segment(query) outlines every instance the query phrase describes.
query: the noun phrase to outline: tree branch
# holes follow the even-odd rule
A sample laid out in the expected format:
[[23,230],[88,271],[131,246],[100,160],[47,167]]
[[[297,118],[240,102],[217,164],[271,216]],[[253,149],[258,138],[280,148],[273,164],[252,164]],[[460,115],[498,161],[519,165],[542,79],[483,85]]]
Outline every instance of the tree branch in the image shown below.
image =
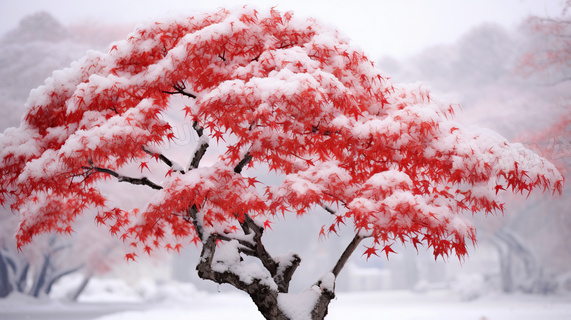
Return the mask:
[[271,289],[266,285],[262,285],[258,279],[253,280],[252,283],[246,283],[240,279],[239,275],[227,271],[223,272],[216,271],[212,269],[216,245],[219,235],[215,234],[211,234],[203,244],[200,261],[197,266],[198,275],[203,279],[208,279],[220,284],[226,283],[230,284],[239,289],[250,294],[255,294],[260,287],[264,287],[264,289],[269,291]]
[[[189,165],[188,171],[189,170],[196,169],[199,165],[209,145],[208,141],[206,139],[202,139],[200,144],[197,148]],[[200,139],[202,137],[204,133],[204,129],[199,125],[197,121],[193,121],[193,128],[196,132]]]
[[333,269],[332,272],[336,278],[339,274],[352,254],[358,246],[360,242],[365,238],[357,234],[352,240],[342,254]]
[[196,97],[198,96],[192,93],[185,92],[186,86],[184,83],[180,82],[181,83],[174,84],[173,87],[175,91],[174,92],[166,91],[162,91],[163,93],[170,94],[180,94],[194,99],[198,98]]
[[187,215],[185,216],[185,220],[191,222],[198,236],[202,243],[206,241],[204,228],[201,221],[199,221],[198,214],[198,210],[197,206],[193,204],[192,206],[187,209]]
[[110,169],[94,166],[90,160],[90,166],[88,167],[84,166],[81,168],[87,170],[86,174],[89,175],[94,171],[108,174],[118,179],[119,182],[127,182],[136,185],[143,185],[148,186],[156,190],[162,189],[161,186],[151,181],[147,177],[138,178],[134,178],[121,175],[114,171]]
[[336,215],[336,211],[334,210],[330,207],[326,205],[322,205],[323,208],[329,213],[333,215]]
[[250,155],[249,150],[244,156],[244,158],[235,166],[234,171],[235,173],[240,174],[243,169],[246,165],[248,165],[252,158],[251,153]]
[[178,169],[176,169],[174,165],[175,163],[171,160],[161,153],[156,153],[152,151],[148,148],[144,146],[143,145],[142,149],[144,152],[154,157],[156,156],[164,163],[175,171],[185,174],[184,170]]

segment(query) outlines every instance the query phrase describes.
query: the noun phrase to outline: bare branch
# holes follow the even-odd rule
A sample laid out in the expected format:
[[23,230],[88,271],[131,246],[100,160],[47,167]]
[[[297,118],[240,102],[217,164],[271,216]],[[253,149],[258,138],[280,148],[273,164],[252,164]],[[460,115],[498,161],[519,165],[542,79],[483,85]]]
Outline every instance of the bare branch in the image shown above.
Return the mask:
[[326,205],[322,205],[323,208],[329,213],[333,215],[336,215],[336,211],[334,210],[330,207]]
[[175,172],[176,171],[184,174],[185,173],[184,170],[176,170],[174,166],[174,162],[161,153],[156,153],[152,151],[148,148],[144,146],[143,145],[142,149],[144,152],[152,156],[156,156],[164,163],[171,168],[173,168]]
[[251,153],[250,155],[249,150],[244,156],[244,158],[235,166],[234,171],[236,173],[240,174],[243,169],[246,165],[248,165],[252,158]]
[[190,171],[190,170],[198,168],[200,162],[209,146],[209,142],[203,142],[198,146],[190,163],[189,166],[188,170]]
[[163,93],[170,94],[180,94],[194,99],[198,98],[196,97],[198,96],[192,93],[189,93],[185,91],[186,87],[184,83],[176,83],[178,84],[174,84],[173,87],[175,91],[171,92],[172,91],[162,91]]
[[152,188],[156,190],[162,189],[161,186],[151,181],[146,177],[138,178],[134,178],[121,175],[114,171],[110,169],[98,167],[90,163],[92,165],[88,167],[84,166],[81,168],[87,170],[86,174],[89,175],[94,171],[97,172],[105,173],[114,177],[118,179],[119,182],[127,182],[136,185],[144,185]]
[[342,254],[334,267],[332,271],[332,272],[336,278],[337,277],[352,254],[358,246],[360,242],[365,238],[357,234],[349,244]]
[[264,246],[261,239],[263,234],[264,229],[260,226],[247,214],[245,214],[244,221],[240,223],[245,234],[251,234],[253,231],[254,237],[254,249],[256,252],[259,259],[272,276],[276,275],[278,266],[276,262],[267,251]]

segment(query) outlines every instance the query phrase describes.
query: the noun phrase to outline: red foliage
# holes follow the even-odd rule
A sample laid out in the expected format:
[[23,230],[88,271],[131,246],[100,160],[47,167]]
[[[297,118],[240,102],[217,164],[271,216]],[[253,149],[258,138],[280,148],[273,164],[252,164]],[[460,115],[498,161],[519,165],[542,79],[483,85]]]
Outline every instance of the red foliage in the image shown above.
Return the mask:
[[[475,231],[460,213],[503,210],[495,194],[505,189],[525,193],[537,188],[561,191],[563,178],[549,162],[529,163],[526,150],[488,133],[468,130],[453,122],[454,107],[439,102],[420,86],[398,86],[390,82],[361,51],[352,46],[343,36],[312,21],[296,21],[291,14],[272,11],[262,14],[248,8],[232,13],[225,10],[179,20],[157,23],[138,29],[124,41],[113,44],[108,54],[90,54],[67,70],[59,71],[31,95],[29,108],[20,128],[7,130],[1,138],[0,201],[8,201],[24,216],[17,235],[20,244],[27,244],[34,235],[54,230],[67,231],[76,216],[88,208],[98,209],[97,222],[108,225],[112,233],[150,253],[156,247],[179,251],[182,239],[198,242],[202,232],[216,232],[229,236],[241,232],[237,225],[249,216],[267,228],[272,215],[294,212],[301,216],[315,206],[338,207],[332,226],[321,231],[338,232],[338,226],[352,221],[358,234],[374,238],[374,246],[366,250],[367,257],[382,249],[388,256],[395,241],[428,244],[437,256],[466,255],[466,240],[475,241]],[[160,149],[175,136],[164,116],[172,108],[182,109],[201,139],[193,158],[200,160],[200,146],[208,146],[207,135],[224,150],[214,165],[182,168],[163,158]],[[99,182],[109,177],[158,190],[156,195],[140,211],[108,207],[108,196],[100,192]],[[263,163],[286,179],[279,187],[258,188],[261,182],[241,175],[242,166],[252,167]],[[148,160],[162,160],[169,168],[160,184],[148,178],[130,178],[117,173],[131,164],[150,176],[154,169]],[[177,93],[189,99],[187,106],[178,108],[171,99]],[[135,260],[135,253],[125,258]]]

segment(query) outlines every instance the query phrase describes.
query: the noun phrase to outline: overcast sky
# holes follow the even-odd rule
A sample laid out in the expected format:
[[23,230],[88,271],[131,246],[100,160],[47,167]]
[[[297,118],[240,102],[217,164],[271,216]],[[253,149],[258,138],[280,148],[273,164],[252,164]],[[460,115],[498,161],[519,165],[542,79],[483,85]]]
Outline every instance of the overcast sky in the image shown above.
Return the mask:
[[0,0],[0,34],[15,27],[21,18],[38,11],[44,10],[49,12],[64,24],[73,24],[85,21],[100,21],[112,23],[139,23],[170,15],[188,14],[220,7],[231,7],[244,4],[251,4],[260,8],[275,6],[280,10],[293,10],[298,15],[315,17],[327,23],[332,24],[349,36],[374,59],[386,54],[402,57],[417,52],[426,46],[450,43],[474,26],[487,22],[494,22],[508,27],[516,25],[522,19],[530,15],[555,16],[560,13],[562,0],[287,0],[256,0],[242,1],[220,0],[140,0],[136,1],[112,0],[83,1],[78,0]]

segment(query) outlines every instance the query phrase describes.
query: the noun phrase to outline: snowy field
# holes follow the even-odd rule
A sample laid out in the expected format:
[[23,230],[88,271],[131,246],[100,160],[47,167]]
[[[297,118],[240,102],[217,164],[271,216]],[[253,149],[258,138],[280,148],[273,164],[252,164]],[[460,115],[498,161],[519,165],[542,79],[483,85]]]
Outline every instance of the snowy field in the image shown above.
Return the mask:
[[[187,286],[172,286],[153,291],[150,297],[135,299],[128,294],[121,293],[88,295],[79,303],[73,303],[50,300],[33,300],[27,297],[14,295],[0,301],[0,320],[36,320],[147,320],[166,319],[171,320],[206,319],[263,319],[259,314],[247,296],[241,294],[223,293],[204,293]],[[404,320],[561,320],[571,319],[571,296],[561,296],[501,295],[490,293],[472,301],[462,301],[454,290],[435,290],[422,293],[407,291],[390,291],[351,293],[339,293],[338,298],[331,302],[328,320],[365,319]]]

